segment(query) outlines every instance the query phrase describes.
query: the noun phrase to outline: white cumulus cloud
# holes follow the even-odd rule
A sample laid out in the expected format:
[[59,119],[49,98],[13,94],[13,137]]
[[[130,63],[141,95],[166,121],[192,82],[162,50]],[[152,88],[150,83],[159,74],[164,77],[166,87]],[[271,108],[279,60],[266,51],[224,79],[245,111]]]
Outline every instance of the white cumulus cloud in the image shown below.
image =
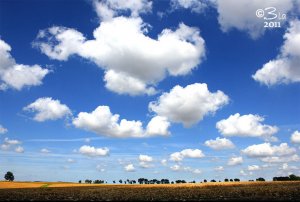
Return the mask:
[[300,24],[300,20],[295,20],[290,22],[290,26],[287,30],[284,36],[284,43],[281,48],[278,56],[274,59],[269,61],[268,63],[264,64],[262,68],[256,71],[255,75],[252,75],[253,79],[259,82],[268,86],[279,84],[286,84],[296,82],[300,82]]
[[131,16],[136,17],[143,13],[146,13],[151,12],[152,6],[152,1],[148,0],[129,0],[131,1],[125,0],[94,0],[94,4],[95,10],[100,20],[105,21],[110,20],[121,12],[128,11],[130,11],[131,15]]
[[205,141],[205,145],[215,150],[229,149],[233,149],[235,146],[229,139],[217,137],[216,140],[209,140]]
[[243,150],[241,152],[250,157],[261,157],[280,156],[287,156],[295,153],[297,149],[289,147],[287,143],[282,143],[278,146],[274,145],[273,147],[270,143],[263,143],[261,144],[253,145],[249,146]]
[[185,158],[203,158],[205,156],[201,150],[197,149],[185,149],[179,152],[175,152],[170,155],[170,159],[171,161],[175,161],[177,162],[181,161]]
[[278,128],[277,126],[273,126],[267,125],[260,123],[264,121],[264,118],[258,115],[249,114],[247,115],[240,115],[239,113],[235,113],[237,114],[231,115],[226,119],[220,120],[222,121],[217,122],[216,126],[220,133],[225,136],[230,136],[251,137],[261,137],[267,139],[265,140],[271,139],[273,134],[277,133],[279,129]]
[[[236,30],[244,31],[250,35],[251,37],[255,39],[262,35],[265,31],[264,24],[264,19],[256,17],[256,9],[264,9],[268,7],[276,7],[276,13],[279,12],[282,14],[286,14],[293,9],[293,0],[284,0],[286,1],[278,0],[265,1],[257,0],[237,0],[239,1],[233,0],[216,0],[216,8],[218,12],[219,16],[218,17],[218,21],[220,25],[223,32],[227,32],[233,29],[238,29]],[[271,10],[266,10],[265,13],[269,12]]]
[[233,157],[229,159],[227,164],[230,166],[232,166],[239,165],[243,163],[243,158],[241,157]]
[[103,148],[96,148],[91,146],[85,145],[84,145],[80,147],[79,152],[81,154],[92,157],[103,156],[108,156],[109,154],[109,149],[105,147]]
[[6,138],[4,140],[4,144],[13,145],[15,145],[22,144],[22,142],[18,140]]
[[146,155],[139,155],[139,165],[143,168],[149,168],[154,166],[150,163],[153,162],[153,157]]
[[293,162],[298,162],[300,161],[300,157],[296,154],[289,156],[276,156],[264,157],[260,159],[262,162],[271,163],[276,163]]
[[[108,89],[119,94],[139,95],[144,94],[152,95],[156,92],[155,88],[155,84],[162,80],[168,75],[177,76],[188,74],[200,64],[205,55],[205,43],[198,29],[181,23],[176,30],[164,29],[156,38],[152,38],[147,35],[147,30],[150,25],[145,24],[140,17],[129,17],[119,16],[100,23],[99,27],[95,29],[93,33],[94,39],[87,40],[82,33],[74,29],[55,26],[45,30],[40,31],[33,46],[40,48],[41,52],[53,59],[66,61],[72,55],[78,55],[93,62],[105,71],[104,80]],[[126,87],[123,86],[126,81]]]
[[0,145],[0,149],[5,151],[9,151],[13,150],[18,153],[22,153],[24,152],[24,148],[21,146],[19,146],[23,143],[21,141],[14,139],[10,139],[6,137],[3,142],[4,143]]
[[170,134],[169,130],[168,130],[171,124],[170,123],[167,119],[166,117],[158,116],[154,116],[149,122],[146,129],[146,134],[150,136],[160,135],[167,136]]
[[197,83],[182,87],[178,85],[171,89],[169,93],[163,93],[156,102],[149,102],[149,109],[156,113],[160,116],[167,117],[170,121],[184,124],[184,126],[188,127],[202,120],[206,115],[215,113],[216,111],[229,102],[229,98],[222,91],[218,91],[214,93],[210,92],[207,87],[207,84],[203,83]]
[[134,172],[135,170],[135,168],[133,164],[129,164],[124,167],[125,171],[130,172]]
[[300,144],[300,133],[297,129],[296,132],[295,130],[291,136],[291,142],[296,144]]
[[50,72],[48,69],[45,69],[38,65],[31,65],[33,66],[21,64],[16,63],[15,59],[10,55],[11,47],[6,42],[0,39],[0,90],[5,90],[8,88],[12,88],[18,90],[20,90],[25,87],[36,86],[41,85],[42,83],[43,78]]
[[150,156],[146,155],[139,155],[139,161],[144,162],[152,162],[153,160],[154,159]]
[[49,120],[56,120],[64,117],[68,115],[71,115],[71,111],[66,104],[61,104],[59,100],[56,100],[50,97],[44,97],[38,99],[34,102],[23,108],[23,110],[28,111],[36,112],[33,119],[36,121],[41,122]]
[[[167,122],[162,119],[155,117],[151,119],[145,131],[143,127],[141,121],[134,121],[136,120],[129,121],[125,119],[119,120],[120,114],[112,114],[108,106],[98,106],[95,110],[90,113],[86,112],[80,112],[77,117],[73,119],[73,125],[76,127],[102,135],[110,137],[124,138],[125,137],[149,137],[155,135],[166,135],[170,133],[167,130],[169,126]],[[162,132],[162,134],[159,133]]]

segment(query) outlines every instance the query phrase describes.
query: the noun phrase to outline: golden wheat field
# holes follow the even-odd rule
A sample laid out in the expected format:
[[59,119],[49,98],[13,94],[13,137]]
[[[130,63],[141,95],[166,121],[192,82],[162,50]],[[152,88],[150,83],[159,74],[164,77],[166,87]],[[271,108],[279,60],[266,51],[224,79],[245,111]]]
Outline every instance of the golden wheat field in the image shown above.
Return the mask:
[[45,201],[60,201],[64,200],[73,201],[81,200],[88,201],[147,201],[188,201],[227,200],[248,200],[259,201],[263,200],[282,201],[300,201],[300,182],[225,182],[185,184],[151,185],[125,185],[103,184],[98,185],[92,184],[84,184],[60,182],[0,182],[0,201],[14,201],[27,200],[36,201],[40,200]]

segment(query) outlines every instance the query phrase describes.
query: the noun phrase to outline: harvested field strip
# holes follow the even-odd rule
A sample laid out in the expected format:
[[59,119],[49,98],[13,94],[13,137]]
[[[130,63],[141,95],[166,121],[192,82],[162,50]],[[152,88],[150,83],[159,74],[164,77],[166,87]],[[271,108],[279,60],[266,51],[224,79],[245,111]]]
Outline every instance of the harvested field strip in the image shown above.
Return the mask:
[[[244,200],[260,201],[264,200],[279,201],[287,201],[289,200],[300,201],[300,182],[257,182],[245,183],[241,182],[239,183],[225,184],[225,186],[221,184],[213,185],[213,183],[199,184],[161,185],[109,185],[87,186],[59,187],[50,187],[55,186],[55,182],[45,189],[41,188],[28,188],[24,189],[20,188],[4,189],[0,189],[0,201],[7,200],[13,201],[28,200],[46,200],[50,201],[61,200],[68,200],[103,201],[111,200],[120,201],[130,201],[135,200],[142,201],[157,200],[170,201],[174,200],[176,201],[189,200],[193,201],[210,200]],[[72,185],[67,183],[66,183],[57,184],[60,185]]]

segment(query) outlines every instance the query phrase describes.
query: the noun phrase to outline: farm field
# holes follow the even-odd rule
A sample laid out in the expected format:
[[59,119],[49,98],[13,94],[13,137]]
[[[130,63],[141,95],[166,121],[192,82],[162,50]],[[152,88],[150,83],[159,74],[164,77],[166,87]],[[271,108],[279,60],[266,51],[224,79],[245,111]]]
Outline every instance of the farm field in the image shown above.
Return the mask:
[[92,201],[109,201],[113,200],[120,201],[130,201],[134,200],[141,201],[169,201],[173,200],[178,201],[184,201],[188,200],[193,201],[222,200],[256,200],[254,201],[260,200],[285,201],[289,200],[298,201],[300,200],[300,182],[244,182],[208,183],[161,185],[121,185],[105,184],[99,185],[89,184],[41,182],[0,182],[0,201],[11,201],[34,200],[53,201],[62,200],[75,201],[79,200]]

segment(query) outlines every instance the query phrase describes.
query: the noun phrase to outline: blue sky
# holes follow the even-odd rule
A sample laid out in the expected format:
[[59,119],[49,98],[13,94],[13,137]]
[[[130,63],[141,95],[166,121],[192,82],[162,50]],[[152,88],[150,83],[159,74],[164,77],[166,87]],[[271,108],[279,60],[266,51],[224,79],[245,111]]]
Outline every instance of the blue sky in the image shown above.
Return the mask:
[[[300,128],[300,85],[300,40],[299,0],[247,1],[204,1],[192,0],[150,1],[146,0],[118,1],[113,0],[99,1],[60,1],[0,1],[0,169],[3,174],[8,170],[13,171],[17,180],[77,181],[81,179],[103,179],[109,181],[121,179],[160,178],[193,180],[235,178],[246,180],[261,177],[269,179],[277,175],[299,174]],[[265,17],[273,17],[269,7],[273,7],[276,18],[270,20],[255,16],[257,9],[262,9]],[[281,23],[279,28],[263,28],[266,23],[270,26],[275,23]],[[286,19],[278,18],[286,13]]]

